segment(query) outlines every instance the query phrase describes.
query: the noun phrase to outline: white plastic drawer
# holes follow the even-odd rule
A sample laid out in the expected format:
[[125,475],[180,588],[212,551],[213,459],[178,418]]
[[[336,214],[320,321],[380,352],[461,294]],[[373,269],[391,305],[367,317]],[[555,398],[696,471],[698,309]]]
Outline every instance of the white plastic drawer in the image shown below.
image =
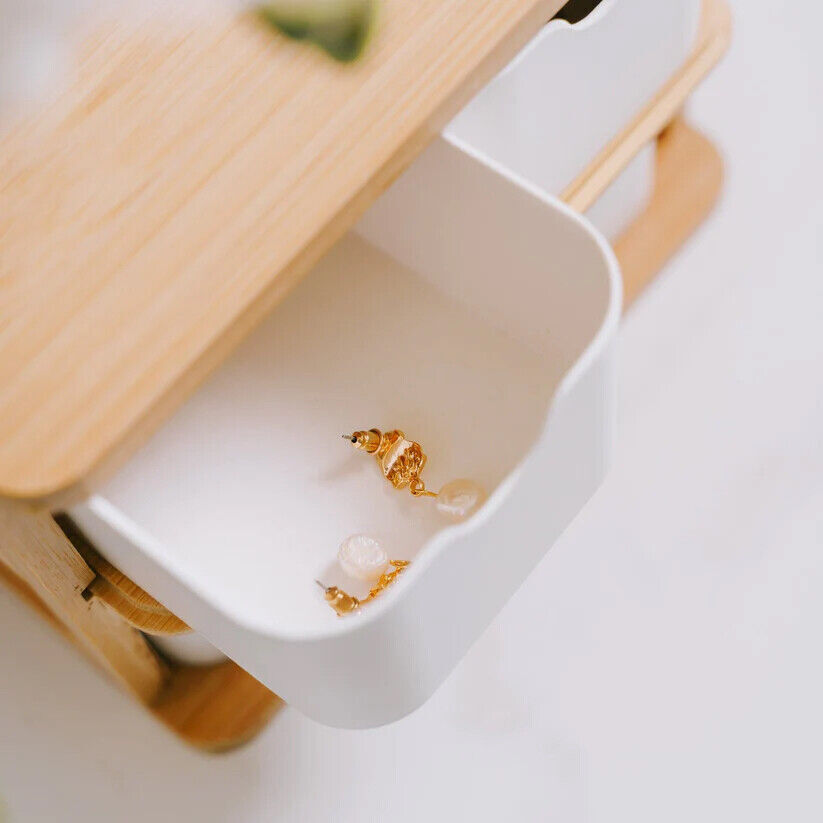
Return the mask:
[[[588,211],[585,216],[609,241],[618,238],[645,207],[653,189],[654,177],[655,144],[645,146]],[[187,635],[153,637],[151,641],[170,657],[194,664],[221,660],[224,656],[200,636]],[[362,232],[375,218],[370,217],[363,221]],[[381,245],[379,233],[373,232],[376,245]]]
[[[621,285],[612,251],[594,228],[555,199],[517,180],[494,163],[447,139],[438,139],[232,357],[97,494],[69,513],[109,559],[195,629],[299,710],[327,724],[360,728],[389,722],[416,708],[432,693],[602,481],[612,441],[613,394],[612,343],[620,311]],[[339,433],[370,426],[404,428],[430,455],[425,477],[432,489],[454,477],[471,476],[490,490],[489,501],[471,520],[456,526],[445,523],[430,503],[390,489],[370,458],[350,450]],[[358,531],[376,535],[395,556],[414,561],[395,586],[356,615],[338,619],[313,582],[317,578],[365,593],[340,575],[334,558],[341,539]]]

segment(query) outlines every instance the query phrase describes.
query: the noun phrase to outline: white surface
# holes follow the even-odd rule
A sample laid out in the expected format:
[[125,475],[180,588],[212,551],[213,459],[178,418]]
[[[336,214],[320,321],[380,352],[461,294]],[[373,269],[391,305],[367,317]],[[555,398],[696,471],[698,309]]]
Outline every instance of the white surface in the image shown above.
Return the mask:
[[520,54],[451,121],[444,133],[449,137],[471,145],[547,192],[558,194],[580,174],[604,146],[630,122],[685,61],[695,42],[702,0],[604,0],[585,18],[573,26],[563,20],[551,20]]
[[733,51],[695,100],[694,118],[709,128],[728,154],[729,185],[719,210],[630,314],[622,334],[620,447],[608,482],[431,701],[407,720],[375,732],[340,732],[320,727],[287,709],[248,749],[213,759],[184,749],[107,683],[11,595],[0,589],[0,785],[12,823],[144,822],[257,823],[413,823],[448,820],[584,823],[817,823],[822,817],[823,666],[819,654],[823,607],[823,388],[821,159],[823,54],[818,43],[823,11],[810,4],[801,16],[765,0],[738,1]]
[[[365,727],[398,720],[428,698],[601,483],[613,441],[614,394],[611,348],[619,317],[622,290],[613,253],[593,228],[557,200],[519,184],[493,165],[440,138],[365,216],[353,233],[343,240],[175,416],[88,501],[70,509],[72,517],[107,558],[208,640],[306,715],[334,726]],[[433,488],[467,473],[491,492],[481,512],[458,526],[443,520],[432,503],[390,489],[371,460],[341,441],[340,432],[375,425],[400,425],[429,451],[426,478]],[[334,558],[342,536],[368,530],[411,566],[387,593],[356,615],[340,620],[313,582],[318,578],[364,597],[370,586],[346,580]]]

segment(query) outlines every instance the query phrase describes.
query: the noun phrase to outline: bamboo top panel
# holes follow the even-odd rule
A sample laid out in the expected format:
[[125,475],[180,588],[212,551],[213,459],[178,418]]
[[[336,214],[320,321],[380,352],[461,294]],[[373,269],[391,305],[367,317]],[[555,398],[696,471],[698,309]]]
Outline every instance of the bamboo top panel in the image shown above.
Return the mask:
[[0,139],[0,495],[53,505],[89,491],[97,477],[129,454],[164,419],[391,182],[458,108],[563,4],[559,0],[382,0],[376,33],[360,62],[338,65],[319,50],[278,37],[251,14],[209,18],[187,26],[108,26],[84,42],[76,77],[60,97]]

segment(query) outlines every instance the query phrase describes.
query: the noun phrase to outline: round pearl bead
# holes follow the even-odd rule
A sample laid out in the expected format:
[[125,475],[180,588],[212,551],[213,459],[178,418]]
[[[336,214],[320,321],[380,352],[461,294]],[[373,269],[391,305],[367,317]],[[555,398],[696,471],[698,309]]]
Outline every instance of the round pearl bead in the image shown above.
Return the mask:
[[354,535],[345,539],[338,549],[338,561],[343,571],[348,575],[356,579],[367,581],[375,581],[387,570],[389,563],[388,555],[377,540],[366,535]]
[[436,505],[439,511],[453,519],[460,520],[467,518],[472,514],[482,505],[486,498],[485,490],[477,483],[468,479],[456,479],[443,486],[436,499]]

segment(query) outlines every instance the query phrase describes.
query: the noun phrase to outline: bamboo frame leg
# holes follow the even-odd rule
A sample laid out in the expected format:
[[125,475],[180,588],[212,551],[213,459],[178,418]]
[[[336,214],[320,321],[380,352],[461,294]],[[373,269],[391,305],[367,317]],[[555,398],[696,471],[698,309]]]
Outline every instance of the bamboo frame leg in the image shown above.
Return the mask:
[[[262,730],[283,701],[232,661],[206,666],[189,666],[166,661],[137,629],[96,592],[113,593],[106,581],[84,561],[85,553],[99,557],[88,542],[83,543],[83,557],[50,515],[30,509],[27,505],[0,499],[0,579],[79,647],[114,680],[136,697],[153,715],[189,744],[208,751],[224,751],[245,743]],[[160,615],[159,633],[175,633],[178,626],[169,622],[168,613],[158,604],[164,614]],[[143,605],[156,602],[136,587],[130,596]],[[181,627],[186,625],[171,616]]]
[[723,184],[723,160],[714,145],[703,135],[691,127],[681,118],[676,118],[658,137],[655,186],[651,199],[643,212],[613,245],[622,270],[624,283],[624,305],[628,306],[661,271],[667,261],[706,218],[718,199]]
[[251,740],[264,729],[272,717],[284,704],[276,695],[232,661],[206,666],[173,665],[171,677],[166,688],[149,707],[152,713],[178,736],[194,747],[211,752],[224,752],[242,745]]

